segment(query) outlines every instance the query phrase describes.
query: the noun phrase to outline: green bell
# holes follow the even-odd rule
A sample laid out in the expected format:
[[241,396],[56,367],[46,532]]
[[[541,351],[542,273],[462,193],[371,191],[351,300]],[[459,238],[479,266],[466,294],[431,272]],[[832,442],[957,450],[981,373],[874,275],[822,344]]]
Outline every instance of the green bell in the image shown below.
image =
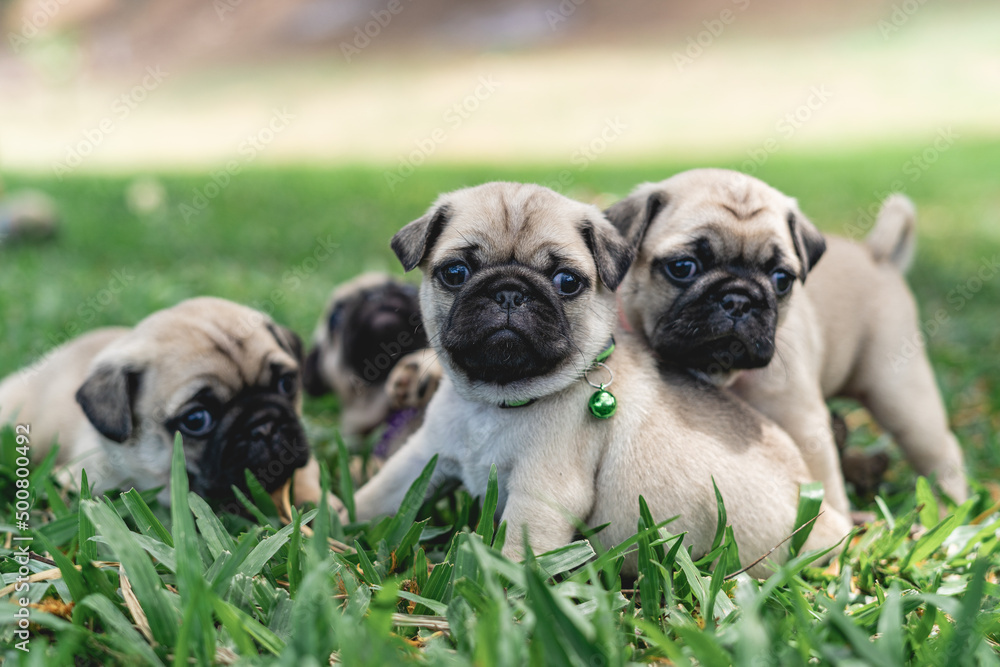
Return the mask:
[[611,417],[615,414],[617,407],[617,400],[613,395],[602,387],[591,396],[588,402],[588,406],[591,413],[595,418],[602,419],[607,419]]

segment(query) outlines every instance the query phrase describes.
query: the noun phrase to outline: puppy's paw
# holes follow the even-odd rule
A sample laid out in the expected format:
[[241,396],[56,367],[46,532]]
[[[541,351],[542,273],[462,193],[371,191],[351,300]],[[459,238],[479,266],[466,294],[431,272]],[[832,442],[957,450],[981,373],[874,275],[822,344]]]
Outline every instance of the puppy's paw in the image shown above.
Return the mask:
[[403,356],[390,373],[385,388],[394,410],[400,410],[408,408],[420,408],[425,407],[436,390],[444,373],[433,350],[425,349]]

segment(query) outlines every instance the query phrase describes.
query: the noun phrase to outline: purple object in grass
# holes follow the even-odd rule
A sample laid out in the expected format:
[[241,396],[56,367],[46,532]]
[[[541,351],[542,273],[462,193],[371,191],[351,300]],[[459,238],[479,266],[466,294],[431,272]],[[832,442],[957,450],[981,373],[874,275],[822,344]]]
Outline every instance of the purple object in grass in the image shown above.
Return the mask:
[[419,409],[411,407],[402,410],[391,412],[388,418],[385,429],[380,439],[373,449],[372,453],[374,457],[384,458],[388,458],[390,446],[397,437],[419,414]]

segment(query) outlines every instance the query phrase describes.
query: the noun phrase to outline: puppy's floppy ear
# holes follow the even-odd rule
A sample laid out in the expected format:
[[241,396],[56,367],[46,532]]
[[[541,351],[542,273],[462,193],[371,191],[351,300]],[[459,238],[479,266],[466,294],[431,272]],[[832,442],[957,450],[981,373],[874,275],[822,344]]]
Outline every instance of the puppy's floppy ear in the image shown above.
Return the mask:
[[599,278],[612,291],[616,290],[625,276],[635,256],[635,248],[624,240],[613,226],[606,220],[602,218],[597,220],[585,219],[581,224],[580,229],[587,245],[594,258]]
[[116,442],[122,443],[131,436],[133,429],[133,403],[139,387],[141,372],[136,370],[110,364],[103,364],[94,369],[78,390],[75,397],[89,421],[102,435]]
[[826,249],[826,242],[821,232],[799,211],[795,209],[789,211],[787,219],[795,250],[802,267],[799,278],[804,283],[807,275],[823,255]]
[[408,224],[392,237],[391,246],[406,271],[412,270],[424,259],[433,246],[451,215],[449,205],[443,204],[434,207],[420,218]]
[[265,325],[278,344],[278,345],[292,356],[301,364],[303,360],[303,347],[301,338],[293,331],[283,326],[270,322]]
[[641,186],[629,195],[606,210],[605,214],[626,241],[636,249],[640,246],[651,222],[667,203],[667,195],[661,191],[650,192],[649,187]]

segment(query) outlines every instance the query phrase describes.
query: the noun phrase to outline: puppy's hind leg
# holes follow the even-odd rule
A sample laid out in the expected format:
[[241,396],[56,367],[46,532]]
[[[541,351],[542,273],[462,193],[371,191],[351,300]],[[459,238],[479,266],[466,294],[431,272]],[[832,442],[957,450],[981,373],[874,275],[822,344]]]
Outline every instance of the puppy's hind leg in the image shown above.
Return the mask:
[[812,477],[823,483],[826,500],[830,507],[843,515],[848,515],[850,507],[846,492],[839,454],[826,405],[821,396],[817,394],[810,400],[803,399],[798,413],[786,413],[781,417],[788,424],[779,422],[792,437],[802,454]]
[[892,435],[917,473],[926,476],[934,476],[943,491],[953,500],[960,503],[967,499],[968,491],[962,451],[954,434],[949,430],[946,413],[930,363],[922,347],[909,357],[900,350],[890,357],[891,361],[875,372],[863,374],[851,388],[878,423]]

